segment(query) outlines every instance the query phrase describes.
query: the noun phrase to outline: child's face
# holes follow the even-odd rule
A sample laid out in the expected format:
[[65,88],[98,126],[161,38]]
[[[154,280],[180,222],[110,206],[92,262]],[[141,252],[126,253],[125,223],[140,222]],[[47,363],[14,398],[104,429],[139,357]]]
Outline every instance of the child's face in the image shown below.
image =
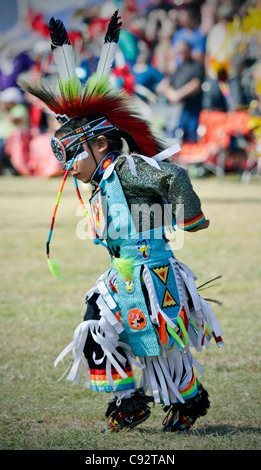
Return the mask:
[[[96,164],[93,155],[93,153],[96,159],[96,156],[94,146],[92,148],[92,153],[88,144],[84,143],[83,145],[84,149],[87,153],[85,158],[81,160],[75,160],[70,170],[71,174],[77,179],[82,181],[87,184],[90,180],[92,175],[96,168]],[[98,164],[99,163],[97,158],[96,160]]]
[[[73,164],[70,171],[72,175],[77,179],[82,181],[82,182],[86,183],[90,182],[92,176],[97,166],[96,161],[98,165],[108,151],[107,140],[105,145],[104,141],[107,139],[103,140],[98,138],[97,142],[90,143],[84,143],[83,146],[88,155],[86,158],[79,160],[76,159]],[[93,157],[94,154],[95,160]]]

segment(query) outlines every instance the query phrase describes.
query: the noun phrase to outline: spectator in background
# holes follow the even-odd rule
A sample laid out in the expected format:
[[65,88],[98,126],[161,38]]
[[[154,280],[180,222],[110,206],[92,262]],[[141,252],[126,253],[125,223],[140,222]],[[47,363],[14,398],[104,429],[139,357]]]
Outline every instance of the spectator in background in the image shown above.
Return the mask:
[[120,88],[126,92],[131,95],[135,95],[135,79],[132,72],[131,65],[128,61],[126,61],[124,52],[121,50],[119,50],[115,57],[114,65],[111,73],[110,78],[112,85],[116,88]]
[[124,56],[125,61],[130,65],[134,65],[137,59],[138,53],[138,44],[139,38],[126,29],[122,29],[118,43],[119,47],[121,50]]
[[17,131],[27,131],[29,124],[29,117],[27,108],[24,103],[23,94],[17,87],[9,87],[0,93],[0,174],[4,167],[11,167],[10,157],[6,149],[8,142]]
[[28,112],[27,107],[24,102],[24,96],[20,89],[14,87],[10,87],[1,92],[0,93],[0,126],[1,136],[5,135],[8,137],[13,131],[16,127],[20,127],[24,129],[28,128],[29,123]]
[[238,109],[243,103],[243,96],[240,78],[243,67],[244,60],[242,55],[238,53],[238,48],[241,39],[239,34],[232,34],[229,28],[232,23],[234,15],[236,11],[233,6],[233,4],[228,2],[227,4],[221,4],[217,11],[217,21],[210,29],[207,35],[205,62],[205,66],[206,80],[203,86],[203,109],[216,110],[225,112]]
[[200,31],[206,36],[211,27],[215,24],[216,20],[217,10],[220,3],[220,0],[204,0],[200,8],[201,21],[200,26]]
[[0,76],[0,90],[4,90],[8,88],[18,87],[16,82],[19,75],[23,72],[30,70],[34,62],[30,57],[27,52],[21,52],[17,53],[10,48],[10,52],[9,57],[5,51],[1,53]]
[[168,85],[167,86],[163,83],[160,90],[165,96],[170,104],[178,104],[182,106],[180,117],[175,128],[172,132],[173,136],[180,137],[184,140],[190,142],[197,142],[197,130],[201,108],[202,92],[202,83],[204,79],[204,67],[202,63],[193,59],[192,57],[190,44],[185,42],[181,42],[176,45],[176,55],[179,65],[178,67],[171,77]]
[[134,76],[135,80],[135,90],[138,96],[147,101],[147,97],[149,93],[157,93],[157,87],[164,77],[164,76],[157,68],[153,67],[150,63],[150,52],[147,46],[144,42],[140,42],[139,46],[140,52],[137,58],[136,62],[132,68],[132,72]]
[[177,22],[178,14],[176,8],[172,8],[167,11],[156,9],[151,11],[147,18],[145,32],[146,38],[150,45],[151,53],[151,64],[161,72],[167,74],[174,69],[171,66],[173,62],[173,58],[170,53],[172,37],[177,28]]
[[195,5],[189,4],[180,10],[178,14],[178,23],[180,27],[173,35],[172,40],[172,47],[174,47],[179,43],[184,42],[188,43],[191,47],[191,57],[195,60],[203,61],[205,52],[206,42],[206,36],[201,32],[200,27],[200,20],[201,22],[200,12],[199,8]]
[[165,0],[154,0],[153,5],[147,9],[147,15],[148,15],[152,12],[164,11],[164,12],[168,13],[172,6],[170,2]]

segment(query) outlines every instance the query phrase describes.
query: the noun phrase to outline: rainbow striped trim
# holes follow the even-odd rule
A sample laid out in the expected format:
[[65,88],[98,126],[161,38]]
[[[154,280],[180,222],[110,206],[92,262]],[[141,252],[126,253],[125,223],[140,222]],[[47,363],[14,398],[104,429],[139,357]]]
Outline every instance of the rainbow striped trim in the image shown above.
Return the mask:
[[111,370],[112,376],[114,382],[115,390],[109,383],[106,373],[106,369],[90,369],[91,389],[95,391],[107,391],[105,392],[124,390],[128,389],[135,388],[135,383],[131,367],[129,366],[123,369],[125,373],[129,376],[125,379],[122,378],[115,368]]
[[180,229],[187,230],[194,228],[205,220],[205,217],[202,211],[199,211],[201,212],[194,217],[185,221],[181,222],[177,222]]
[[190,383],[186,388],[179,392],[184,400],[186,400],[190,399],[196,395],[197,395],[198,391],[198,384],[194,374],[193,372],[193,376],[192,379]]

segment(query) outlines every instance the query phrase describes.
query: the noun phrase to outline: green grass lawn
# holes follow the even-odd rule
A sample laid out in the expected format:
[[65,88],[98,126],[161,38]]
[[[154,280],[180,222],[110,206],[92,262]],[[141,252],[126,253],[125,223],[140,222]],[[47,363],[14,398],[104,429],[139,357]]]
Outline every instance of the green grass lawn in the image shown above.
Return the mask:
[[[67,360],[54,369],[53,362],[62,349],[71,341],[74,330],[81,320],[82,301],[86,292],[93,284],[97,277],[110,266],[107,251],[95,246],[90,239],[80,240],[76,235],[76,229],[83,220],[82,216],[76,215],[79,204],[71,180],[66,184],[58,212],[50,253],[62,263],[64,276],[61,282],[49,274],[45,254],[45,246],[60,179],[31,179],[15,177],[0,179],[1,207],[1,380],[1,449],[72,450],[124,449],[135,450],[247,450],[260,449],[260,304],[261,255],[260,250],[261,216],[261,185],[259,179],[243,186],[237,176],[220,180],[213,178],[193,180],[193,184],[202,201],[203,210],[211,222],[209,229],[198,233],[186,233],[183,249],[176,252],[177,258],[184,262],[197,274],[199,284],[222,273],[223,277],[219,285],[203,292],[206,297],[215,297],[224,303],[215,309],[224,332],[225,348],[219,349],[214,345],[209,349],[194,355],[206,370],[201,380],[210,394],[211,407],[206,417],[201,417],[187,434],[162,434],[161,425],[164,414],[160,405],[154,406],[150,420],[129,432],[101,435],[100,430],[104,427],[108,396],[104,393],[95,393],[85,389],[83,380],[76,387],[66,380],[58,381],[68,365]],[[87,199],[87,194],[82,190],[83,199]]]

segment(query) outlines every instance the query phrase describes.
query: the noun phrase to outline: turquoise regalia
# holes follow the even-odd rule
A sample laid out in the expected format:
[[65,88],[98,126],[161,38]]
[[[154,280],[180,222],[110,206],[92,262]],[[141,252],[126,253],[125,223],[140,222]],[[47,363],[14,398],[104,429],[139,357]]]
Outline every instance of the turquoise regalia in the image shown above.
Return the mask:
[[[211,306],[198,293],[195,283],[195,277],[189,268],[176,259],[165,236],[163,218],[165,201],[172,207],[173,224],[185,230],[193,227],[204,220],[199,199],[195,193],[185,171],[172,163],[162,161],[156,168],[148,163],[142,156],[131,156],[131,166],[129,157],[115,153],[106,157],[94,174],[92,182],[96,185],[90,201],[93,223],[100,242],[106,246],[110,253],[112,263],[110,269],[99,278],[95,285],[86,295],[86,304],[96,295],[100,316],[99,320],[83,321],[75,331],[74,340],[58,358],[57,362],[71,349],[74,354],[74,363],[67,379],[77,382],[84,359],[82,353],[90,330],[93,339],[101,348],[106,359],[105,377],[107,388],[97,386],[99,377],[92,388],[99,390],[117,390],[122,378],[122,390],[130,377],[124,366],[126,361],[142,368],[141,386],[145,389],[149,389],[155,400],[168,404],[177,400],[183,401],[182,392],[193,383],[193,366],[197,367],[202,374],[202,369],[190,352],[190,348],[194,347],[198,350],[208,346],[213,335],[220,347],[222,343],[222,332]],[[87,386],[92,383],[94,373],[90,373],[87,365]],[[125,360],[119,352],[119,345],[124,352]],[[113,380],[117,371],[118,382]],[[144,223],[146,230],[142,230]]]
[[[170,224],[184,230],[189,230],[201,223],[204,219],[199,200],[185,171],[172,163],[165,161],[166,151],[170,157],[176,152],[172,147],[163,150],[162,144],[154,135],[149,125],[137,111],[125,93],[112,87],[109,78],[114,60],[121,27],[117,10],[109,22],[96,72],[82,85],[76,73],[74,52],[66,29],[61,21],[51,18],[49,28],[52,41],[52,49],[59,77],[56,86],[52,89],[42,81],[35,83],[19,82],[22,88],[41,100],[54,114],[61,127],[61,133],[57,130],[51,142],[54,155],[66,168],[54,210],[46,246],[47,261],[51,272],[59,277],[59,268],[50,256],[50,243],[61,193],[68,175],[76,162],[89,156],[83,145],[105,134],[110,148],[121,148],[124,140],[131,152],[140,151],[143,155],[121,155],[116,152],[107,155],[95,170],[91,181],[95,189],[90,202],[93,222],[98,238],[94,240],[107,248],[111,255],[111,265],[85,296],[86,311],[83,320],[75,330],[72,341],[61,353],[55,361],[56,366],[70,351],[74,357],[67,379],[76,383],[80,380],[81,372],[86,370],[86,386],[98,391],[111,391],[132,398],[127,407],[140,400],[133,372],[134,365],[142,370],[140,386],[151,394],[155,402],[161,402],[167,406],[178,401],[183,403],[193,397],[202,400],[194,373],[195,366],[202,374],[203,370],[191,353],[192,346],[199,350],[209,346],[210,340],[214,337],[218,345],[222,345],[221,329],[211,306],[198,293],[195,283],[195,277],[189,268],[176,259],[166,239],[164,228],[165,207],[168,206],[168,219]],[[148,418],[147,402],[141,393],[143,404],[136,407],[134,419],[140,420],[142,410]],[[84,207],[75,178],[76,194]],[[115,403],[118,418],[123,410],[118,409],[117,399]],[[139,208],[143,206],[141,222],[139,216]],[[130,416],[124,417],[126,424]]]

